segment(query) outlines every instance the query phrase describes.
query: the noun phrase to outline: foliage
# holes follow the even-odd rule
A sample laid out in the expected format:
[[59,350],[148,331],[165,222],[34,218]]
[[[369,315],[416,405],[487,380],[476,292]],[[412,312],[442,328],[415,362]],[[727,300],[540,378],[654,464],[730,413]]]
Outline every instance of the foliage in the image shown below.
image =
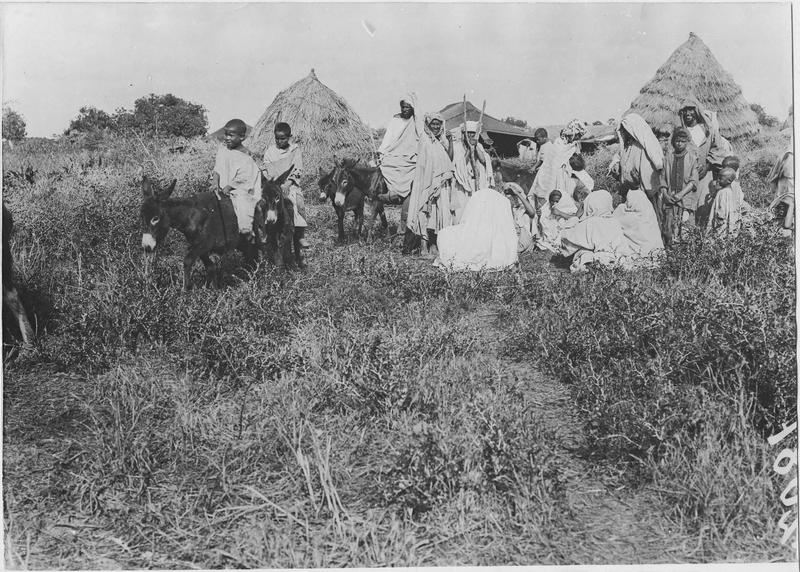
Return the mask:
[[80,108],[78,116],[70,122],[69,127],[65,130],[65,134],[69,134],[73,132],[82,133],[88,133],[102,131],[111,127],[114,125],[114,120],[110,115],[103,111],[91,106],[85,106]]
[[527,121],[519,119],[510,116],[501,120],[504,122],[511,125],[522,128],[527,128],[528,126]]
[[24,139],[26,135],[26,124],[23,116],[14,110],[9,108],[3,108],[2,127],[3,138],[15,142]]
[[205,135],[208,127],[205,108],[201,105],[184,100],[171,94],[161,95],[150,94],[135,101],[133,111],[119,110],[115,113],[115,119],[120,129],[133,129],[141,132],[149,136],[169,136],[192,137]]
[[592,125],[596,126],[603,125],[603,122],[599,120],[597,120],[593,122]]
[[[178,181],[178,197],[207,189],[215,144],[197,139],[175,154],[167,142],[107,134],[93,153],[68,140],[25,140],[4,156],[4,171],[35,174],[4,186],[4,201],[15,215],[14,259],[22,297],[32,308],[40,344],[32,354],[4,363],[7,558],[18,566],[86,568],[88,562],[110,568],[409,566],[647,561],[782,560],[793,558],[776,540],[776,500],[784,484],[775,483],[765,436],[792,417],[796,402],[794,261],[789,243],[767,225],[757,225],[727,243],[696,237],[671,249],[656,267],[624,273],[611,269],[574,277],[555,270],[548,257],[526,257],[518,272],[447,274],[420,260],[398,256],[382,238],[333,247],[335,216],[329,205],[309,205],[310,267],[303,273],[283,273],[265,265],[246,273],[236,253],[222,258],[226,290],[180,291],[184,239],[173,233],[148,274],[140,260],[139,181],[144,168]],[[743,153],[742,181],[756,181],[779,143],[764,138],[764,148]],[[587,168],[601,189],[614,145],[587,156]],[[66,522],[83,529],[79,536],[64,532]]]

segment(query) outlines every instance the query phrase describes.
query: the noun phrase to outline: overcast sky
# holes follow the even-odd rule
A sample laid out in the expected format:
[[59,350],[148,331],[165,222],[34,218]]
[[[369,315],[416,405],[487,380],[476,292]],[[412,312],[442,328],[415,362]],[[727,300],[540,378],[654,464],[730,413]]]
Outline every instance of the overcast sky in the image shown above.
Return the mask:
[[759,4],[376,4],[53,4],[3,5],[3,102],[24,114],[30,136],[47,136],[62,132],[84,104],[112,112],[119,107],[132,108],[135,99],[150,93],[170,93],[206,106],[211,130],[235,116],[253,124],[279,91],[307,75],[313,66],[320,80],[346,99],[360,116],[373,127],[384,125],[397,110],[399,96],[412,89],[418,92],[423,109],[438,109],[467,95],[478,107],[485,98],[488,112],[498,117],[515,116],[535,125],[563,123],[575,117],[591,122],[621,116],[640,89],[692,31],[698,34],[740,86],[747,101],[761,103],[768,112],[784,120],[792,100],[791,20],[789,3]]

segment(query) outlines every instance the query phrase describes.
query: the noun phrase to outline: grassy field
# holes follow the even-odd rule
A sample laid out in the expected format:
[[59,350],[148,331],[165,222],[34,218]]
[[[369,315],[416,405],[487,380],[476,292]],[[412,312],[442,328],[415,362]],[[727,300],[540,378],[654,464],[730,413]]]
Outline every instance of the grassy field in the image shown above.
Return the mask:
[[[518,272],[445,275],[420,258],[402,257],[388,239],[334,246],[335,218],[330,204],[310,206],[308,270],[293,274],[262,266],[250,274],[240,269],[238,254],[224,258],[227,289],[180,291],[183,238],[173,233],[151,277],[143,275],[139,250],[140,165],[149,157],[155,175],[178,178],[178,195],[205,189],[213,162],[213,147],[197,142],[175,155],[142,141],[119,141],[103,151],[103,165],[88,161],[98,154],[39,142],[4,154],[4,198],[18,225],[13,249],[22,295],[36,317],[38,347],[4,362],[4,513],[7,568],[170,568],[578,564],[794,560],[794,551],[780,544],[781,491],[786,480],[771,469],[778,452],[765,439],[797,416],[794,246],[771,225],[756,225],[728,245],[699,238],[670,250],[658,268],[633,272],[597,271],[574,277],[541,253],[524,259]],[[769,142],[748,153],[742,175],[749,201],[759,207],[769,202],[761,171],[776,153]],[[611,153],[606,149],[589,161],[589,171],[599,177]],[[37,168],[34,183],[7,174]],[[797,447],[796,432],[779,445]]]

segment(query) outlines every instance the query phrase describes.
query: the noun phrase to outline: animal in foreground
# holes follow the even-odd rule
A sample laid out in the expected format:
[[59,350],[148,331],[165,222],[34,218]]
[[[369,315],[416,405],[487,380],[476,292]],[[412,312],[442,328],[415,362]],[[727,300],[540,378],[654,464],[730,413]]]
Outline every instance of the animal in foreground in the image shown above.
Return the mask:
[[269,261],[278,266],[291,266],[295,263],[300,269],[305,266],[302,257],[302,249],[300,243],[300,236],[297,232],[294,225],[294,206],[291,200],[283,195],[282,182],[286,180],[294,167],[293,165],[275,180],[262,178],[262,197],[257,208],[261,211],[256,216],[256,221],[263,221],[263,228],[261,233],[265,238],[265,252]]
[[163,242],[172,227],[179,231],[187,238],[188,248],[183,260],[184,276],[184,289],[191,289],[190,275],[197,260],[202,260],[207,272],[207,276],[215,287],[220,287],[218,264],[213,255],[221,255],[237,248],[244,254],[246,266],[253,266],[258,257],[258,248],[239,233],[237,219],[230,198],[223,195],[218,198],[214,192],[202,192],[188,197],[170,198],[176,186],[176,179],[164,190],[145,176],[142,181],[143,201],[141,206],[142,246],[146,255],[154,255],[157,249]]
[[34,336],[33,331],[20,299],[14,283],[13,270],[13,262],[10,247],[10,242],[13,229],[13,218],[3,203],[2,210],[3,219],[2,224],[3,254],[2,267],[3,301],[4,306],[13,316],[18,326],[23,343],[26,347],[32,343]]
[[326,189],[327,196],[331,200],[338,219],[338,241],[342,242],[345,238],[344,227],[344,216],[347,211],[353,211],[355,218],[357,236],[361,236],[362,231],[365,200],[369,198],[372,205],[372,210],[369,222],[369,229],[373,226],[376,217],[380,216],[382,226],[385,230],[388,226],[383,203],[377,196],[386,192],[385,182],[379,168],[357,166],[355,160],[343,159],[336,162],[331,182]]

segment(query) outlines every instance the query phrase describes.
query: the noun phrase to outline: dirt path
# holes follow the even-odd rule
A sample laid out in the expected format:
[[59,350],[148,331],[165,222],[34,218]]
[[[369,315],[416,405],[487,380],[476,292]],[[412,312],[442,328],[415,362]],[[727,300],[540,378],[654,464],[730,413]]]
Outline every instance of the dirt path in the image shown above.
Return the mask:
[[562,533],[573,540],[574,553],[563,555],[569,561],[584,564],[622,564],[671,562],[686,559],[686,548],[682,547],[682,557],[676,552],[680,542],[668,531],[659,526],[658,508],[654,495],[645,489],[633,491],[620,483],[619,475],[589,460],[586,454],[586,441],[583,434],[578,411],[573,407],[568,386],[542,374],[523,362],[517,362],[505,357],[500,350],[508,332],[499,319],[498,309],[488,305],[474,310],[474,318],[480,323],[486,346],[502,364],[505,371],[536,390],[535,409],[547,428],[554,432],[563,476],[567,484],[567,501],[573,525]]

